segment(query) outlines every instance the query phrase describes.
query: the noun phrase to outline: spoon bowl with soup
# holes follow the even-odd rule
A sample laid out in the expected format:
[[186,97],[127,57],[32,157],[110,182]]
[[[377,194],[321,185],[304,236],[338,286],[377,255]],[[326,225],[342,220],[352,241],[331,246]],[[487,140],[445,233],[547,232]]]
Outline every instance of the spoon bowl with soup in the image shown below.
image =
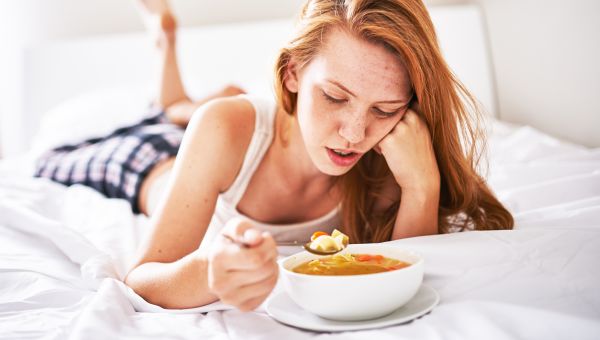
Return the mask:
[[315,232],[311,237],[311,241],[303,245],[304,249],[309,252],[318,255],[332,255],[337,253],[341,251],[348,245],[349,241],[348,236],[342,233],[335,228],[330,236],[327,233],[320,231]]

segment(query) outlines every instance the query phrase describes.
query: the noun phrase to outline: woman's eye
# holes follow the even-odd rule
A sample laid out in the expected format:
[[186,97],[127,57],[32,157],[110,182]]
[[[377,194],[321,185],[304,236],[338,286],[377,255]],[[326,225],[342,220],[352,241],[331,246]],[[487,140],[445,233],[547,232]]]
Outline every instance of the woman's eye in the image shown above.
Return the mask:
[[377,115],[385,117],[389,117],[393,116],[401,110],[397,109],[399,110],[389,111],[385,111],[375,107],[373,109]]
[[322,93],[325,99],[330,102],[333,103],[338,104],[346,102],[346,99],[341,99],[335,98],[327,94],[326,92],[322,91]]
[[374,112],[379,116],[384,118],[391,117],[399,113],[404,112],[408,109],[409,105],[410,104],[407,104],[395,110],[391,111],[385,111],[380,109],[376,107],[373,107]]

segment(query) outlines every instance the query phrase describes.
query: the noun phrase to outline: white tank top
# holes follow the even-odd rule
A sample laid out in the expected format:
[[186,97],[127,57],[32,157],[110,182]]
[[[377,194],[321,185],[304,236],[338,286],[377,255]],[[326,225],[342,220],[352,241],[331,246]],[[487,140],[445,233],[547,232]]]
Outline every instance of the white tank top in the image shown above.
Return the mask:
[[[249,101],[255,109],[255,128],[241,168],[236,178],[228,190],[219,195],[211,222],[208,227],[200,247],[203,250],[207,250],[213,242],[214,238],[218,236],[225,224],[232,218],[240,217],[251,221],[258,230],[269,231],[277,242],[292,242],[296,241],[301,244],[307,242],[315,231],[331,232],[335,228],[339,228],[339,206],[323,216],[313,220],[291,224],[269,224],[254,220],[242,214],[237,210],[237,206],[242,198],[251,179],[271,144],[275,135],[274,126],[276,107],[275,102],[248,95],[242,95],[241,97]],[[164,186],[170,171],[158,177],[149,194],[149,205],[156,206],[153,202],[158,201],[158,197],[164,190]]]
[[207,248],[219,233],[227,221],[236,217],[241,217],[250,221],[255,225],[257,229],[270,232],[278,242],[295,242],[304,243],[308,241],[313,232],[321,230],[329,233],[335,228],[339,228],[338,207],[323,216],[313,220],[291,224],[269,224],[254,220],[242,214],[237,210],[237,206],[244,194],[251,179],[271,144],[275,135],[274,125],[276,110],[275,102],[248,95],[244,95],[243,97],[251,103],[255,110],[255,128],[241,168],[236,178],[228,190],[219,195],[212,219],[201,244],[201,248]]

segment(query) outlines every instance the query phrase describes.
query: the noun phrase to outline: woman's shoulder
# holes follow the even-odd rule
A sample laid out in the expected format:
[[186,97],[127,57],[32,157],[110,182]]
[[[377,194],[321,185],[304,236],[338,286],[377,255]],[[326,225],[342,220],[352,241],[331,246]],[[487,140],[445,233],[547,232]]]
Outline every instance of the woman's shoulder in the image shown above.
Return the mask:
[[[240,96],[220,98],[210,101],[198,108],[191,120],[192,127],[199,129],[198,133],[217,133],[223,138],[227,139],[233,146],[240,147],[249,143],[254,131],[255,115],[255,109],[249,101]],[[204,131],[209,128],[212,131]]]
[[242,96],[235,96],[233,97],[225,97],[214,99],[199,107],[193,115],[191,121],[195,124],[214,124],[220,126],[223,133],[233,133],[237,135],[246,131],[251,135],[254,127],[255,114],[255,110],[252,104]]
[[242,96],[235,96],[211,100],[197,109],[190,120],[186,132],[191,140],[203,141],[201,145],[195,145],[194,148],[207,156],[211,154],[208,158],[219,163],[219,167],[222,171],[221,175],[225,177],[223,183],[225,187],[232,183],[241,167],[246,153],[249,147],[254,132],[256,115],[253,105]]

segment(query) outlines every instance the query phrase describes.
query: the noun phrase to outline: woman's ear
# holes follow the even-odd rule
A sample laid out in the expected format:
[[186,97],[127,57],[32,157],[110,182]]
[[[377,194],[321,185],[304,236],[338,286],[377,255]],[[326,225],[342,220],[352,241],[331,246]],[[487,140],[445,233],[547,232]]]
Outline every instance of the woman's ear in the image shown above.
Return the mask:
[[297,93],[298,91],[298,83],[297,68],[297,64],[293,57],[292,57],[288,63],[286,67],[286,70],[284,82],[286,89],[292,93]]

